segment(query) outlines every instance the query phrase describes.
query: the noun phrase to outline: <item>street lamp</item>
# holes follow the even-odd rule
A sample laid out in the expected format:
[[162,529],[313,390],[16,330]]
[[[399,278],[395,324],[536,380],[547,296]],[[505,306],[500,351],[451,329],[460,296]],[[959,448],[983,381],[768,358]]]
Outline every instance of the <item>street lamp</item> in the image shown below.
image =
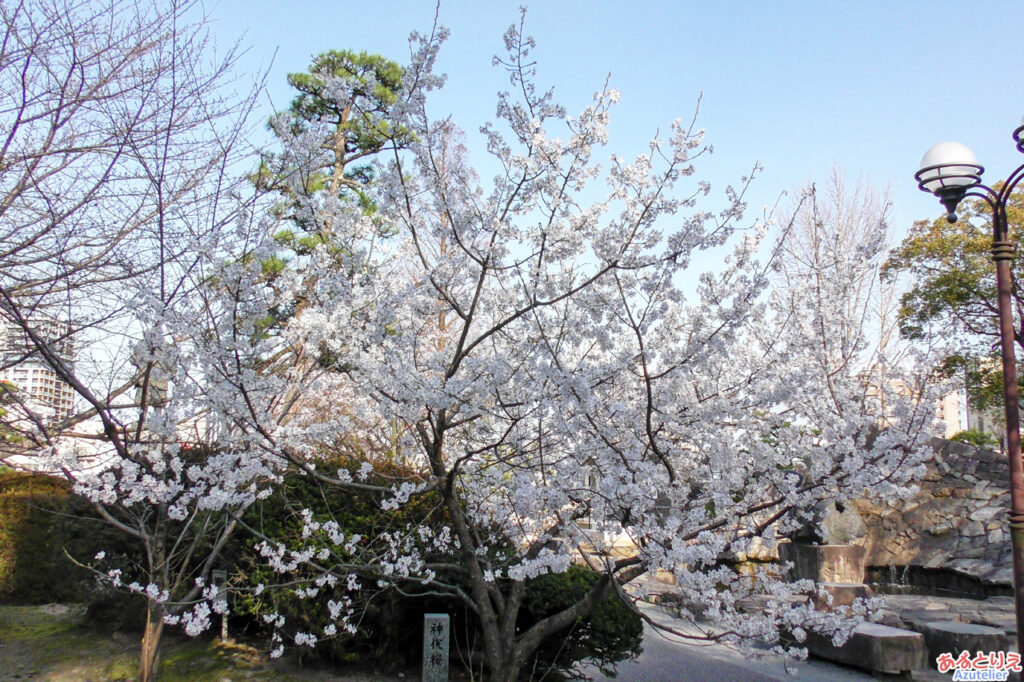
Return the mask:
[[[1024,177],[1024,163],[1014,170],[998,191],[981,183],[982,168],[969,148],[957,142],[944,142],[933,147],[922,157],[921,168],[915,175],[920,189],[935,194],[947,210],[947,220],[952,223],[957,221],[956,207],[966,197],[982,198],[992,210],[993,242],[992,257],[996,264],[999,315],[1004,389],[1007,453],[1009,461],[1011,504],[1009,519],[1012,552],[1017,626],[1018,651],[1024,654],[1024,473],[1022,469],[1017,381],[1014,350],[1015,338],[1010,299],[1011,282],[1010,263],[1014,257],[1015,245],[1009,240],[1007,206],[1011,193]],[[1017,148],[1024,154],[1024,118],[1012,134]]]

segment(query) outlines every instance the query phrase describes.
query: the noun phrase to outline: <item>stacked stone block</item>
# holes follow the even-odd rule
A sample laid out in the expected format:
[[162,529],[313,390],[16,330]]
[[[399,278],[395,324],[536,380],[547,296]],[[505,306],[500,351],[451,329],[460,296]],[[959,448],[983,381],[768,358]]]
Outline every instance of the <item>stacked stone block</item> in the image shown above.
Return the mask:
[[862,499],[851,503],[865,523],[866,535],[856,542],[866,548],[866,561],[869,566],[909,566],[927,569],[945,569],[959,572],[983,582],[1006,586],[1012,584],[1012,565],[1006,513],[1009,503],[1008,466],[1003,454],[955,442],[936,439],[933,443],[934,454],[927,464],[927,472],[915,497],[889,505],[878,505]]

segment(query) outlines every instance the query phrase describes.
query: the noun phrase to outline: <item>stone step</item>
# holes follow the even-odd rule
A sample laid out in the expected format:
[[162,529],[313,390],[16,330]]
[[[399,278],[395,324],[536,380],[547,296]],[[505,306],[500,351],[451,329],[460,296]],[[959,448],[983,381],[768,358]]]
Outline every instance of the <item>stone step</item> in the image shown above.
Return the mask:
[[937,657],[943,653],[950,653],[955,659],[962,651],[976,652],[1007,651],[1010,643],[1005,631],[992,627],[956,621],[933,621],[918,624],[917,629],[924,637],[928,655],[928,661],[931,666],[935,666]]
[[809,635],[807,645],[808,651],[818,657],[876,672],[890,674],[900,674],[925,668],[927,664],[927,651],[923,634],[873,623],[863,623],[856,627],[848,641],[841,647],[834,646],[829,638],[813,634]]
[[768,595],[758,594],[754,594],[743,598],[737,601],[737,606],[740,611],[752,615],[761,614],[772,608],[773,610],[778,607],[769,607],[770,604],[782,601],[788,602],[791,606],[806,604],[809,600],[808,595],[793,595],[783,598]]
[[978,624],[1003,630],[1014,643],[1016,642],[1017,628],[1016,616],[1014,612],[998,611],[993,609],[986,611],[979,610],[968,615],[970,621]]
[[[862,584],[838,583],[819,583],[818,587],[825,593],[814,595],[813,602],[817,610],[832,611],[850,606],[858,599],[868,599],[874,595],[869,586]],[[831,596],[831,602],[829,602],[827,595]]]

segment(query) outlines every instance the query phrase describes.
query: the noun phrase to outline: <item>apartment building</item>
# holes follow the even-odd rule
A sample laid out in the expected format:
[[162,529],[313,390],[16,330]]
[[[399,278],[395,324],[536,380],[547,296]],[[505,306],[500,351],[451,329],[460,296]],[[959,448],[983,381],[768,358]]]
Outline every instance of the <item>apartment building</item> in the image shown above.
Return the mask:
[[[74,393],[70,385],[60,380],[57,375],[39,355],[21,327],[9,321],[3,321],[0,325],[0,380],[11,383],[21,392],[29,408],[46,418],[57,421],[72,415]],[[70,324],[47,318],[32,319],[33,329],[50,342],[51,346],[65,364],[72,366],[74,359],[73,345],[70,339]]]

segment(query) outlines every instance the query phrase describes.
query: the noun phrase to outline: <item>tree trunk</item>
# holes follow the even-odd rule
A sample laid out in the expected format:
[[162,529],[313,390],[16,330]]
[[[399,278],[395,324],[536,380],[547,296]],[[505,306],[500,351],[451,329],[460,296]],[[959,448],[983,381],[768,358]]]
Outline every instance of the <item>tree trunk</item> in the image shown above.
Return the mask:
[[158,658],[158,649],[164,624],[163,619],[163,605],[151,599],[147,599],[147,616],[142,643],[140,658],[140,682],[150,682],[155,681]]
[[517,682],[524,661],[517,659],[520,657],[511,656],[503,662],[502,668],[492,674],[490,678],[493,682]]

